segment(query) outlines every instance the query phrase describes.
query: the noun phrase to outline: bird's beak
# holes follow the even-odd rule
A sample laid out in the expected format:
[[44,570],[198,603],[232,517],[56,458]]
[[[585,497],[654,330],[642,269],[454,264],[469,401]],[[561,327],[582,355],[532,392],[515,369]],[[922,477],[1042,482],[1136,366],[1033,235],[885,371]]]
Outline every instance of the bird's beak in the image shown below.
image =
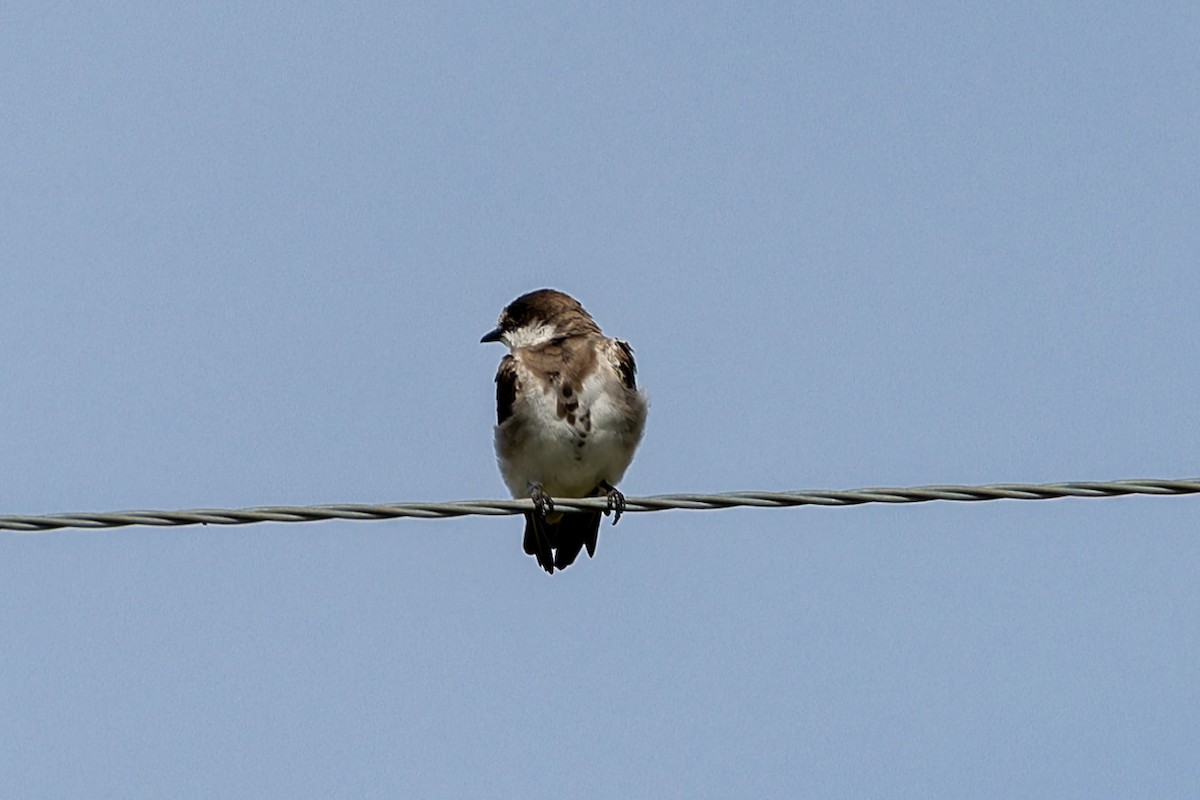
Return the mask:
[[488,343],[500,341],[502,332],[500,328],[496,328],[483,336],[480,340],[480,343]]

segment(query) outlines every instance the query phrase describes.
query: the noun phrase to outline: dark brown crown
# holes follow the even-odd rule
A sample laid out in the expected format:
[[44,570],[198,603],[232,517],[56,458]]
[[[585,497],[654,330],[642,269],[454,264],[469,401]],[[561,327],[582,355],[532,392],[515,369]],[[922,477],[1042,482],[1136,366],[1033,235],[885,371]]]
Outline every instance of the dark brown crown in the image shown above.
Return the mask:
[[594,331],[599,333],[599,328],[589,314],[577,300],[562,292],[547,288],[530,292],[519,297],[507,306],[502,313],[499,322],[499,329],[509,331],[542,323],[555,325],[565,334],[581,333]]

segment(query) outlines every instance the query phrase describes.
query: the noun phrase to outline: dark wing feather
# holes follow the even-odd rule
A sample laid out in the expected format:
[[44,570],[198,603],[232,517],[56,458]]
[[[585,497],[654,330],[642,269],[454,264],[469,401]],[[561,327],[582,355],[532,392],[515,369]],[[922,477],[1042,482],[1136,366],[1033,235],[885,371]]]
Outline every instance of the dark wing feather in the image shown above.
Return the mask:
[[615,358],[614,365],[624,384],[629,390],[636,390],[636,365],[632,348],[626,341],[614,339],[615,348],[612,352]]
[[512,416],[514,404],[518,390],[518,384],[516,362],[512,355],[506,355],[501,361],[496,376],[497,424],[502,424]]

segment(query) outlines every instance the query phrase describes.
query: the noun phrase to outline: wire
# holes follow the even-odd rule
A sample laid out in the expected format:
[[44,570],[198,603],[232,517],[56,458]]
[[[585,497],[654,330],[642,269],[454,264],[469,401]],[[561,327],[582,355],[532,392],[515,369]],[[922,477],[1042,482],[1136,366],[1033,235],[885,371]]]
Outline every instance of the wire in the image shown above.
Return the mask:
[[[876,503],[904,504],[937,501],[1039,500],[1069,497],[1089,498],[1134,495],[1183,495],[1200,493],[1200,478],[1170,480],[1150,479],[1040,484],[951,485],[904,488],[870,488],[845,491],[813,490],[790,492],[742,492],[719,494],[670,494],[626,499],[626,512],[647,512],[677,509],[706,510],[741,507],[848,506]],[[241,525],[265,522],[309,522],[325,520],[378,520],[398,518],[442,518],[474,515],[499,516],[520,514],[534,509],[531,500],[477,500],[441,503],[351,504],[167,511],[87,512],[38,516],[20,515],[0,516],[0,531],[41,532],[62,529],[102,529],[135,526],[177,527],[199,525]],[[558,510],[604,511],[607,498],[578,498],[554,498],[554,505]]]

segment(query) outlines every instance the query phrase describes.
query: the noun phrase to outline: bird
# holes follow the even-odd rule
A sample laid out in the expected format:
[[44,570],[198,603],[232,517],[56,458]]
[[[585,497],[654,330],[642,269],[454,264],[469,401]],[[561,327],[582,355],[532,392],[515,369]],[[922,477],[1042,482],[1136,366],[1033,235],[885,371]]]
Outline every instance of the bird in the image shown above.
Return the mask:
[[574,297],[548,287],[521,295],[502,309],[496,328],[483,336],[480,343],[501,342],[510,350],[501,360],[495,377],[497,416],[493,443],[502,478],[514,498],[532,498],[535,510],[525,513],[524,548],[549,575],[572,564],[583,548],[594,557],[602,512],[555,512],[552,498],[607,497],[605,516],[612,512],[615,526],[625,507],[625,497],[616,487],[624,475],[643,436],[648,406],[647,396],[638,388],[633,348],[624,340],[606,337],[592,317]]

